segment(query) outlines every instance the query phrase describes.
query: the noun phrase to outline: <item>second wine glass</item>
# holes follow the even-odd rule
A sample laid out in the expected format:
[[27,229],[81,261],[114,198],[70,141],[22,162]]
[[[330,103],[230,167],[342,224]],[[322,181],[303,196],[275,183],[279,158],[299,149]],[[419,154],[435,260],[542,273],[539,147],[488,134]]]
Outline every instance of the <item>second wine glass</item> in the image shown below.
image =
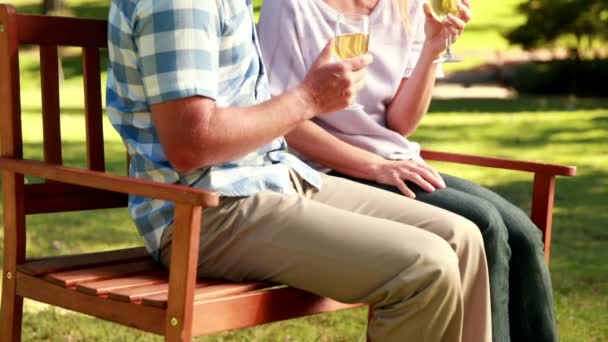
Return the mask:
[[[337,20],[335,32],[335,45],[334,50],[339,59],[347,59],[363,55],[368,52],[369,44],[369,19],[367,15],[353,14],[339,14]],[[354,103],[345,109],[363,109],[363,106],[357,103]]]
[[[448,14],[458,15],[459,11],[458,6],[461,0],[430,0],[430,5],[433,16],[439,21],[443,23],[447,20]],[[449,34],[447,34],[446,51],[444,55],[434,62],[439,63],[446,63],[459,62],[463,60],[453,55],[451,51],[451,39]]]

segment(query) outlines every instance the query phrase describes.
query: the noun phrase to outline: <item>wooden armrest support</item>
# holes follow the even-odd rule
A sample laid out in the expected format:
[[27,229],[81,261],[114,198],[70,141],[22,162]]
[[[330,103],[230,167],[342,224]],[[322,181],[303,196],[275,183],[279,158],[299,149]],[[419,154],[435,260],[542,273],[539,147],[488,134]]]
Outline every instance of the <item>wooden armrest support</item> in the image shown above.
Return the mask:
[[559,176],[576,176],[576,167],[553,164],[547,164],[534,162],[514,160],[502,158],[486,157],[471,155],[434,151],[424,150],[420,153],[424,159],[429,160],[448,162],[496,168],[523,171],[548,174]]
[[437,161],[448,162],[504,169],[530,172],[534,173],[534,180],[532,198],[531,219],[543,233],[544,250],[547,262],[548,264],[550,258],[552,215],[555,191],[555,180],[556,176],[576,176],[576,167],[553,164],[548,164],[499,158],[488,157],[442,152],[423,150],[420,155],[425,159]]
[[218,205],[219,197],[216,193],[199,189],[184,186],[168,184],[101,172],[55,165],[36,161],[11,159],[13,158],[0,157],[0,169],[20,174],[35,176],[54,181],[128,194],[205,207],[214,207]]

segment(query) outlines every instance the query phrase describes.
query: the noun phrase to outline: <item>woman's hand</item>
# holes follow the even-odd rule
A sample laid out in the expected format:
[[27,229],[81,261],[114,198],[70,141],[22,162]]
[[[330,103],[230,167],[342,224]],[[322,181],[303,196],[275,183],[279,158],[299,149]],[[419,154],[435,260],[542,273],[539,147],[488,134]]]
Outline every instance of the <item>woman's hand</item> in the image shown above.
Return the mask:
[[411,198],[415,198],[414,192],[406,186],[405,181],[410,181],[416,184],[428,192],[433,192],[437,189],[442,189],[446,187],[445,183],[437,171],[422,160],[406,160],[400,161],[388,160],[384,160],[375,167],[373,172],[374,180],[378,183],[395,186],[406,196]]
[[428,2],[424,3],[423,7],[426,19],[425,24],[425,34],[426,38],[425,43],[426,47],[431,50],[432,53],[438,55],[447,48],[447,38],[450,37],[452,43],[454,43],[462,34],[467,23],[471,20],[472,16],[470,1],[468,0],[460,0],[458,4],[459,11],[458,16],[456,16],[449,14],[445,22],[438,21],[432,14],[430,6]]

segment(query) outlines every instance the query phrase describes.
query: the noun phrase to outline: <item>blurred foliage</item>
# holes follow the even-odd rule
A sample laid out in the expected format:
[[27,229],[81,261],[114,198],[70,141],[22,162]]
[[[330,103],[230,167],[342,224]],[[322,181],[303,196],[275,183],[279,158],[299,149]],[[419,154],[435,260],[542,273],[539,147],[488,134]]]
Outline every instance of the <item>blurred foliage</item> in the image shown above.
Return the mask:
[[509,85],[522,94],[551,94],[555,95],[567,94],[581,96],[608,96],[608,88],[604,85],[608,77],[608,59],[596,59],[590,60],[577,60],[575,59],[525,63],[515,67],[511,77],[508,81]]
[[518,12],[526,16],[527,20],[523,24],[508,32],[505,37],[512,43],[522,45],[525,49],[529,49],[544,45],[549,45],[561,38],[570,36],[575,38],[577,53],[583,48],[582,43],[585,38],[590,46],[593,40],[608,40],[608,0],[532,0],[518,5]]

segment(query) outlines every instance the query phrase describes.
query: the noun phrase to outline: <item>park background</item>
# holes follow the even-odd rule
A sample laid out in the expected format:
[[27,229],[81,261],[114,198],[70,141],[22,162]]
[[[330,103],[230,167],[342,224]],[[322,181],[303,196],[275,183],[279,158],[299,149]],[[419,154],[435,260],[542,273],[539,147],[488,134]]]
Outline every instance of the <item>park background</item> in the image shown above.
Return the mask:
[[[515,0],[489,1],[473,0],[474,18],[453,51],[465,61],[447,67],[447,77],[438,85],[430,111],[413,138],[429,149],[575,165],[579,168],[577,177],[558,179],[554,217],[551,269],[555,293],[559,330],[562,341],[608,341],[608,132],[608,3],[604,0]],[[28,217],[28,257],[95,251],[141,245],[140,239],[125,209]],[[159,341],[160,337],[26,300],[23,341]],[[366,309],[357,309],[272,324],[252,329],[203,337],[198,341],[357,341],[363,336],[366,322]],[[63,154],[67,165],[84,166],[82,72],[79,66],[79,50],[63,49],[62,54],[63,76],[61,98],[62,114]],[[20,53],[25,157],[41,159],[40,86],[37,49],[25,48]],[[435,164],[440,170],[479,182],[497,191],[526,210],[530,207],[531,178],[530,174],[445,164]],[[106,18],[109,0],[5,0],[24,13],[39,13],[45,10],[42,1],[49,11],[71,16]],[[125,157],[122,142],[105,119],[107,170],[125,174]],[[256,0],[256,16],[262,1]],[[0,231],[0,242],[3,246],[3,231]],[[60,10],[52,9],[64,2]]]

